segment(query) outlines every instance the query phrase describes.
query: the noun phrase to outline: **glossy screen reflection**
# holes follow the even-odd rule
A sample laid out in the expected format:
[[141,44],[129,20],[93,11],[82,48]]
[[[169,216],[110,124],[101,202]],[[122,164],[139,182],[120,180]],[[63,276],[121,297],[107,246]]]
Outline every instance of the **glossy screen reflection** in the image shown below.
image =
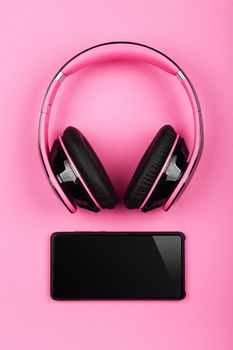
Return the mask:
[[51,297],[58,300],[93,299],[181,299],[185,296],[184,287],[184,242],[183,235],[178,233],[137,233],[129,232],[95,233],[82,232],[78,233],[55,233],[51,239]]

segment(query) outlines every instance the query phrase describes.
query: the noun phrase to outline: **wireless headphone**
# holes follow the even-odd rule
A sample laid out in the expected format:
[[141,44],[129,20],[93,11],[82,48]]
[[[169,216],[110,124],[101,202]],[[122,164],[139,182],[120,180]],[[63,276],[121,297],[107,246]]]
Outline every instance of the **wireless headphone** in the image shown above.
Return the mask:
[[131,42],[109,42],[92,47],[78,54],[69,60],[58,72],[50,84],[45,95],[40,116],[39,131],[39,148],[43,164],[51,184],[58,195],[70,212],[75,213],[78,206],[96,212],[103,208],[112,209],[117,205],[117,196],[110,180],[104,168],[95,152],[83,134],[74,127],[68,127],[60,137],[56,139],[50,151],[49,148],[49,120],[54,100],[58,90],[64,80],[72,74],[92,64],[113,60],[136,60],[151,64],[177,77],[184,88],[191,104],[194,123],[194,143],[190,154],[183,138],[175,132],[172,126],[166,125],[161,128],[152,141],[142,158],[131,180],[124,197],[125,206],[130,209],[140,209],[145,212],[161,206],[166,212],[178,196],[183,191],[195,170],[201,155],[203,147],[203,125],[199,101],[195,91],[190,81],[186,75],[175,62],[161,52],[145,45]]

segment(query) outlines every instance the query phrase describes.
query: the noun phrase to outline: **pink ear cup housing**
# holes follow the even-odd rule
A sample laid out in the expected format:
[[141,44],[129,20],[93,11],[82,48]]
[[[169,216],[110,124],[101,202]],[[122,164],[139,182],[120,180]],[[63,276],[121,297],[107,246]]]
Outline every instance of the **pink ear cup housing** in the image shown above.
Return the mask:
[[54,143],[52,149],[50,158],[52,163],[53,171],[57,178],[64,192],[74,206],[77,206],[96,212],[103,208],[111,209],[115,207],[117,203],[117,197],[109,178],[96,154],[82,133],[78,130],[72,127],[68,127],[64,132],[63,137],[59,137]]
[[138,166],[126,191],[124,199],[125,204],[128,209],[140,209],[144,212],[163,206],[178,183],[187,166],[188,150],[182,138],[181,139],[171,126],[167,125],[160,129],[143,156]]

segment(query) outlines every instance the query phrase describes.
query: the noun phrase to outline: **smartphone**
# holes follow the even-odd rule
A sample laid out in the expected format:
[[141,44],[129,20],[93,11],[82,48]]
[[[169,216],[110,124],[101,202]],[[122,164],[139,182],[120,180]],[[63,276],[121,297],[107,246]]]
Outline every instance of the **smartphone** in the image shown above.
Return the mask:
[[179,232],[77,232],[61,232],[51,235],[51,297],[56,300],[81,300],[146,299],[182,299],[185,295],[184,262],[184,235]]

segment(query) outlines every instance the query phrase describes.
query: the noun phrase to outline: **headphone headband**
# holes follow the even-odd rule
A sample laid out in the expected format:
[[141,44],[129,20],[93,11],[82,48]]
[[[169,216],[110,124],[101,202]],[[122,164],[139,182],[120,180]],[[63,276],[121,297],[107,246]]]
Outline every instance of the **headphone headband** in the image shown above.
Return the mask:
[[164,210],[168,210],[171,205],[187,184],[197,165],[200,158],[203,146],[203,123],[199,101],[196,93],[189,79],[176,63],[163,53],[148,46],[131,42],[111,42],[98,45],[90,48],[78,54],[69,60],[58,72],[51,82],[48,88],[44,99],[40,116],[39,131],[39,147],[41,156],[45,170],[50,181],[54,188],[61,198],[72,212],[73,208],[63,192],[58,185],[58,181],[51,168],[49,157],[49,147],[48,142],[49,122],[52,106],[57,92],[62,82],[70,75],[92,64],[113,60],[134,60],[141,61],[145,63],[151,64],[177,77],[187,93],[192,108],[194,124],[194,144],[188,160],[188,166],[181,180],[167,201],[163,208]]

